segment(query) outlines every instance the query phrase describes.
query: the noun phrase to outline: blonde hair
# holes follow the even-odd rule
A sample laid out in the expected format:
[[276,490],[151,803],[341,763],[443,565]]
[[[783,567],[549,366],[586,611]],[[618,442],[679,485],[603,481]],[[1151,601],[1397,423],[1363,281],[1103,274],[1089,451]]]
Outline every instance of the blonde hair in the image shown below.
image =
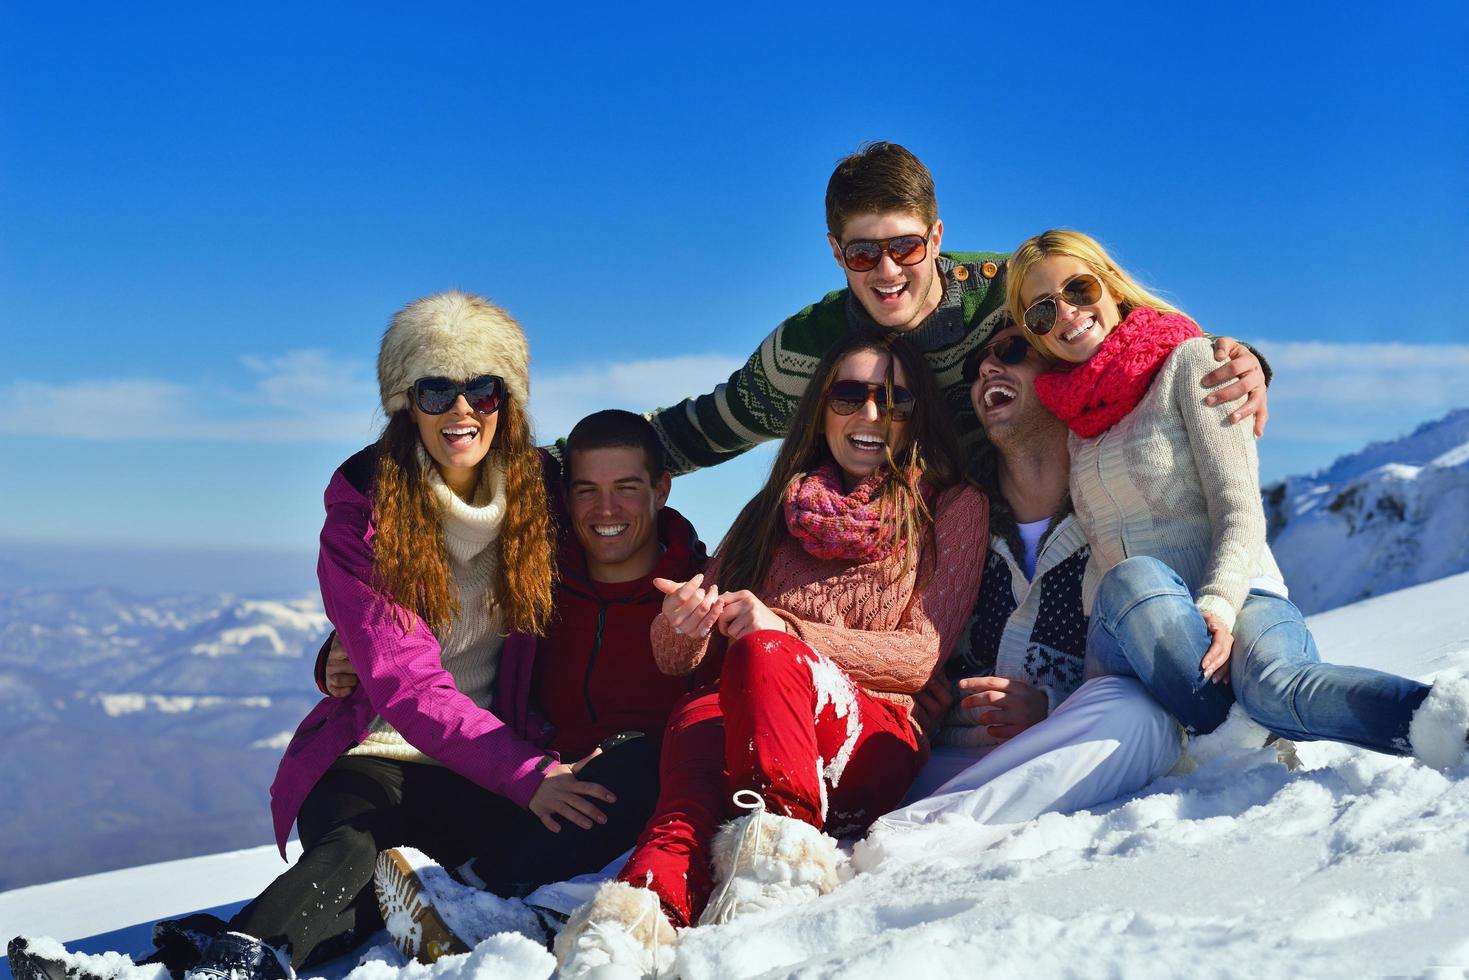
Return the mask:
[[1119,315],[1124,318],[1135,308],[1146,307],[1163,312],[1184,315],[1177,307],[1157,296],[1117,264],[1098,241],[1081,232],[1067,229],[1052,229],[1031,237],[1017,247],[1007,262],[1005,299],[1012,317],[1032,346],[1043,353],[1047,353],[1039,336],[1035,335],[1024,322],[1025,305],[1021,295],[1022,285],[1029,273],[1044,259],[1055,256],[1067,256],[1079,260],[1102,281],[1119,308]]

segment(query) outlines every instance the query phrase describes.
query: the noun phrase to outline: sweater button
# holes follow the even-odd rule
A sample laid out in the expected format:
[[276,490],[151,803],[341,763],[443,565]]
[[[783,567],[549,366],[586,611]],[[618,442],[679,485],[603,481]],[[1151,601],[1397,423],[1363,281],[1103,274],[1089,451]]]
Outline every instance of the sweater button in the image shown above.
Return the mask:
[[998,267],[996,263],[992,261],[985,261],[981,267],[981,273],[986,278],[992,279],[997,275]]
[[962,282],[968,279],[970,274],[967,266],[960,264],[956,264],[952,271],[953,278],[957,281]]

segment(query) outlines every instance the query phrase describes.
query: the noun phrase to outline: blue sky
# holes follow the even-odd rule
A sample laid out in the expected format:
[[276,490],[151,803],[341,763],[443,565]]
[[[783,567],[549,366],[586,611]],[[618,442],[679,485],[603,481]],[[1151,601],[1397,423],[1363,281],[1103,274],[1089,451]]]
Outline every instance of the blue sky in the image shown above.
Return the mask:
[[[1456,290],[1469,257],[1468,19],[1459,5],[1239,4],[1222,7],[982,4],[807,10],[796,5],[670,6],[641,12],[341,3],[224,9],[185,4],[0,6],[0,399],[0,541],[46,545],[310,551],[320,521],[320,493],[332,469],[380,426],[371,364],[386,317],[410,298],[453,285],[490,295],[525,323],[533,349],[533,412],[545,437],[604,404],[646,409],[713,386],[784,316],[842,283],[825,245],[821,195],[834,162],[865,139],[890,138],[913,148],[935,173],[948,248],[1005,250],[1045,226],[1089,230],[1209,328],[1259,343],[1278,371],[1262,458],[1266,478],[1314,469],[1370,439],[1391,437],[1469,400],[1469,354]],[[766,457],[675,485],[674,500],[716,533],[757,482]]]

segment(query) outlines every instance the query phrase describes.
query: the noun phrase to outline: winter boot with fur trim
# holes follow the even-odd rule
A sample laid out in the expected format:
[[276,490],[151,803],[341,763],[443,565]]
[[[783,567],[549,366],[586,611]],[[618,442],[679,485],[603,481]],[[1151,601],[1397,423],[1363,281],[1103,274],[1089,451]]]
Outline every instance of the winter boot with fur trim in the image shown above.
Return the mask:
[[1409,739],[1415,756],[1426,765],[1444,771],[1456,768],[1464,762],[1469,745],[1469,676],[1439,677],[1434,680],[1427,696],[1414,713],[1409,728]]
[[745,913],[803,903],[831,892],[840,882],[839,869],[844,859],[835,840],[802,820],[766,813],[763,800],[751,790],[742,790],[735,795],[735,803],[753,812],[723,825],[713,843],[714,895],[700,918],[699,925],[721,924]]
[[295,975],[286,956],[274,947],[246,934],[234,932],[223,932],[215,937],[205,950],[199,963],[185,974],[185,980],[294,980]]
[[673,953],[676,934],[655,892],[620,881],[609,881],[599,887],[593,898],[572,914],[553,943],[560,980],[639,980],[667,975],[673,964]]
[[435,905],[433,892],[426,884],[408,855],[398,848],[390,848],[379,853],[374,872],[374,887],[382,917],[396,945],[405,956],[426,964],[433,963],[443,956],[467,953],[472,947],[451,929]]

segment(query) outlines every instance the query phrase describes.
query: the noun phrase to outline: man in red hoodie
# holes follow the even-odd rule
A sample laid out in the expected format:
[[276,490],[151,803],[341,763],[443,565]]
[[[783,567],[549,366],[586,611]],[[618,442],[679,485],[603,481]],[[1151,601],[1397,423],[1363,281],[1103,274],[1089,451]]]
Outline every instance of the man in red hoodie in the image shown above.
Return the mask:
[[[538,819],[527,811],[523,829],[489,842],[485,854],[454,870],[457,878],[502,895],[522,895],[543,884],[598,869],[632,845],[657,801],[662,734],[673,705],[689,691],[718,677],[717,663],[693,677],[665,677],[653,662],[648,629],[662,606],[663,594],[651,584],[656,576],[682,581],[703,570],[707,554],[690,522],[665,504],[672,482],[656,432],[641,415],[609,409],[589,416],[576,425],[565,443],[565,471],[559,475],[564,497],[554,613],[545,636],[538,640],[529,693],[531,736],[564,760],[577,760],[575,778],[542,784],[557,797],[548,816]],[[335,645],[318,675],[324,689],[337,697],[349,694],[358,680]]]

